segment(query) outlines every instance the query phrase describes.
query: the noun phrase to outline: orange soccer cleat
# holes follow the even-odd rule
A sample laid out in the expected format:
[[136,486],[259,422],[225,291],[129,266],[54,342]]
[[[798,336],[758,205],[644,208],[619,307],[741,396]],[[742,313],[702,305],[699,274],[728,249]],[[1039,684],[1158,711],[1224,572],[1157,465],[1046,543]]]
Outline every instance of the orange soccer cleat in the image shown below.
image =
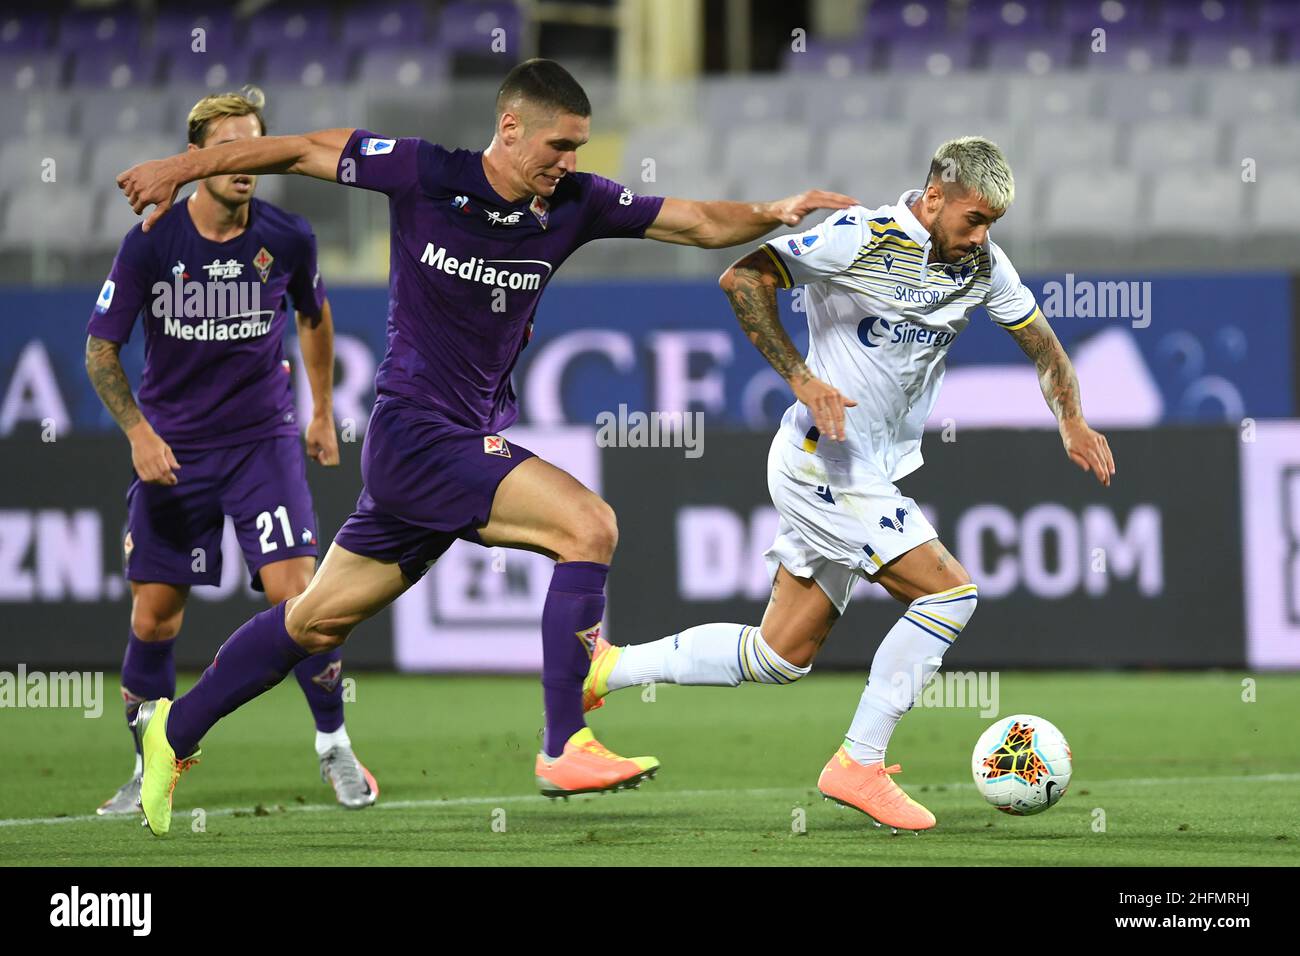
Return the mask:
[[555,759],[538,754],[535,766],[536,781],[542,794],[548,797],[567,797],[575,794],[634,789],[644,780],[652,778],[661,766],[657,758],[648,756],[625,758],[611,752],[596,740],[590,728],[583,727],[567,741],[561,755]]
[[898,764],[887,767],[881,762],[865,765],[854,761],[842,745],[822,771],[818,783],[819,790],[826,798],[864,813],[878,826],[885,825],[897,830],[901,829],[919,831],[935,827],[936,819],[929,810],[912,799],[891,779],[891,775],[902,771]]
[[622,653],[623,648],[612,645],[602,637],[597,637],[588,674],[583,683],[583,697],[584,713],[604,706],[604,697],[609,693],[608,684],[609,676]]

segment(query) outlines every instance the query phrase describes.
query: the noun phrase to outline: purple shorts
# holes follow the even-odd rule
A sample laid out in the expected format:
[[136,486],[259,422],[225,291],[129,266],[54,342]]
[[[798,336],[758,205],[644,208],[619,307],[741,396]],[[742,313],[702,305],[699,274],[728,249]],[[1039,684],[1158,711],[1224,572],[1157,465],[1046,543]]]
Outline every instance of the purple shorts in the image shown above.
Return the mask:
[[177,484],[169,487],[134,480],[128,491],[128,533],[123,547],[128,580],[193,586],[220,584],[224,515],[230,516],[256,590],[263,590],[259,572],[265,566],[285,559],[317,555],[317,524],[306,476],[305,457],[299,437],[278,436],[222,448],[175,452],[180,467]]
[[398,563],[408,582],[417,582],[458,537],[481,544],[476,529],[487,523],[498,484],[515,468],[535,454],[495,434],[467,429],[404,399],[383,396],[374,406],[361,454],[364,485],[353,514],[346,521],[333,540],[345,550],[377,560]]

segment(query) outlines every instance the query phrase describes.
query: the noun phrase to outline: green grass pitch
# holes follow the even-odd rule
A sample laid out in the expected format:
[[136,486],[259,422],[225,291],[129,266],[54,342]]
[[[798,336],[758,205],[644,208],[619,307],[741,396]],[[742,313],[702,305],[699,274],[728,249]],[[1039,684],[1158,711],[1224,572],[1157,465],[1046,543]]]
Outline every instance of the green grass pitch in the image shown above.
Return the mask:
[[[105,714],[95,721],[68,710],[7,710],[1,714],[0,865],[717,865],[1294,865],[1300,862],[1300,821],[1294,797],[1300,778],[1300,674],[1256,675],[1255,702],[1243,702],[1242,674],[1001,674],[999,715],[1035,712],[1057,723],[1071,743],[1076,760],[1073,784],[1059,806],[1031,819],[1004,816],[982,802],[970,781],[969,754],[978,735],[992,720],[971,709],[916,707],[901,723],[888,755],[904,769],[896,780],[937,814],[938,828],[920,835],[876,830],[864,816],[823,801],[815,788],[818,773],[841,739],[863,686],[863,674],[814,675],[790,687],[690,688],[660,686],[649,703],[637,688],[615,694],[591,722],[601,740],[624,754],[654,753],[664,762],[659,777],[635,791],[550,802],[536,794],[531,773],[541,709],[539,683],[528,678],[359,675],[347,722],[356,749],[382,785],[379,806],[359,812],[339,809],[317,773],[309,714],[292,679],[225,720],[204,741],[204,758],[178,785],[172,834],[156,840],[132,820],[88,816],[126,777],[129,743],[107,674]],[[195,807],[206,812],[206,830],[195,830]]]

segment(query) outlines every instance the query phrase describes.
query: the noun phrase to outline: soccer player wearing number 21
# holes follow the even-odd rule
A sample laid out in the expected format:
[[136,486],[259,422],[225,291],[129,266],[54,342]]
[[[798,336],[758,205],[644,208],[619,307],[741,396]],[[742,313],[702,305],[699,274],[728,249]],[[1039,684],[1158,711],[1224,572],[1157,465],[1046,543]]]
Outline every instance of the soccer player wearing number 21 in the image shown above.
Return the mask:
[[[88,323],[86,368],[100,398],[130,439],[136,477],[128,492],[129,518],[123,553],[132,593],[131,631],[123,663],[122,688],[129,727],[144,700],[175,695],[174,647],[191,586],[219,584],[224,515],[230,516],[254,585],[274,606],[303,591],[312,577],[317,551],[316,524],[283,342],[291,299],[315,411],[306,429],[307,454],[321,465],[337,466],[339,459],[332,412],[333,324],[317,265],[315,240],[309,222],[254,197],[256,176],[210,176],[153,231],[131,228],[122,245]],[[293,669],[313,714],[321,774],[346,808],[373,805],[379,791],[374,779],[354,755],[344,723],[340,649],[332,648],[298,661]],[[190,156],[230,143],[250,143],[265,133],[260,90],[204,96],[187,118]],[[145,338],[145,362],[137,406],[118,357],[141,314]],[[137,754],[134,776],[98,809],[99,814],[140,812],[142,745],[132,725]]]
[[[938,396],[947,351],[981,305],[1034,362],[1069,458],[1108,487],[1116,468],[1108,444],[1083,418],[1078,383],[1070,360],[1005,254],[987,235],[1015,198],[1012,172],[997,145],[979,137],[964,137],[939,146],[923,189],[908,191],[894,205],[839,211],[808,232],[773,239],[730,267],[720,281],[746,334],[795,392],[767,458],[769,491],[780,517],[776,540],[765,556],[773,579],[770,601],[759,627],[722,623],[700,625],[654,642],[626,647],[599,645],[584,688],[586,708],[600,707],[609,691],[653,681],[683,684],[791,683],[806,674],[860,576],[879,584],[908,608],[881,643],[871,664],[869,680],[844,741],[820,775],[821,793],[895,829],[922,830],[935,826],[935,817],[890,779],[901,768],[885,765],[885,749],[899,720],[911,707],[973,615],[979,591],[965,570],[945,549],[915,502],[892,483],[920,467],[922,431]],[[806,360],[798,354],[779,321],[775,289],[804,284],[811,346]]]
[[233,634],[193,689],[178,700],[145,703],[139,712],[144,756],[142,802],[147,822],[157,836],[170,827],[172,787],[204,734],[217,720],[281,680],[303,656],[339,647],[356,625],[384,608],[414,584],[458,537],[483,545],[541,552],[557,561],[542,614],[545,738],[534,765],[537,785],[548,797],[632,787],[660,766],[654,757],[623,758],[600,745],[584,722],[582,685],[600,636],[606,579],[617,538],[613,509],[569,474],[498,434],[518,418],[510,374],[529,337],[537,301],[557,268],[580,245],[600,238],[646,238],[692,246],[721,247],[752,241],[780,224],[795,225],[812,210],[852,207],[851,197],[816,191],[765,203],[702,202],[641,196],[599,176],[576,172],[576,152],[589,138],[591,105],[578,82],[552,60],[528,60],[511,70],[498,93],[494,139],[485,151],[449,150],[418,139],[389,139],[365,130],[341,129],[252,140],[142,164],[117,180],[137,212],[157,203],[146,227],[159,220],[182,183],[221,173],[297,173],[387,194],[391,234],[388,348],[376,378],[377,397],[361,454],[364,489],[304,594],[255,617]]

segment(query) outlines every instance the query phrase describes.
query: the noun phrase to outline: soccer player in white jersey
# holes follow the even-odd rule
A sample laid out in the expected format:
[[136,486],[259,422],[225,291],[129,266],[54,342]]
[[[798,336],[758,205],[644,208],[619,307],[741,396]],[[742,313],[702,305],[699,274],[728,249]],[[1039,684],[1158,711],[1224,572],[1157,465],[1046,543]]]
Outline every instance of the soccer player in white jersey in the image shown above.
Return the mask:
[[[612,690],[652,681],[683,684],[791,683],[806,674],[860,577],[879,584],[907,608],[875,653],[866,687],[844,742],[820,775],[819,788],[826,797],[866,813],[878,824],[917,831],[934,827],[935,817],[890,779],[901,768],[885,764],[885,751],[896,724],[914,703],[975,611],[979,591],[964,568],[946,550],[916,503],[892,483],[921,466],[921,434],[939,393],[947,351],[979,305],[1013,336],[1038,369],[1042,392],[1056,417],[1067,456],[1107,487],[1116,469],[1106,439],[1085,423],[1073,365],[1006,255],[988,236],[1014,199],[1013,175],[999,147],[982,137],[961,137],[938,147],[923,189],[907,192],[893,205],[842,210],[806,232],[771,240],[731,266],[720,281],[745,332],[795,394],[768,455],[769,490],[780,517],[776,540],[766,554],[774,585],[761,625],[703,624],[648,644],[598,648],[585,687],[587,708],[596,708]],[[775,289],[804,284],[811,345],[805,361],[779,322]]]

